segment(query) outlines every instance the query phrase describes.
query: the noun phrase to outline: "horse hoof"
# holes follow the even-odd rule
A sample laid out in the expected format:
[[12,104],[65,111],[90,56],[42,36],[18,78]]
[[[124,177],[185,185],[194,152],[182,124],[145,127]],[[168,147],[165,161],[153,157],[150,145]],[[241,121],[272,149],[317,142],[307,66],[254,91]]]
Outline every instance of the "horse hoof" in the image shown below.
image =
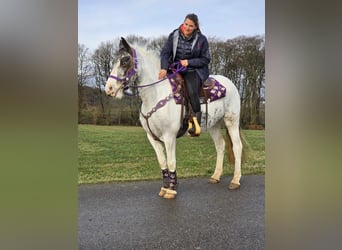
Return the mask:
[[208,182],[211,184],[217,184],[221,181],[216,179],[215,179],[211,177]]
[[176,197],[176,195],[174,194],[170,194],[166,193],[163,197],[165,199],[175,199]]
[[174,190],[168,189],[164,195],[163,198],[166,199],[172,199],[176,198],[177,192]]
[[240,187],[240,185],[239,184],[231,183],[230,183],[228,187],[231,191],[232,190],[239,189]]
[[162,197],[166,194],[168,189],[163,187],[161,187],[161,189],[158,195],[158,196]]

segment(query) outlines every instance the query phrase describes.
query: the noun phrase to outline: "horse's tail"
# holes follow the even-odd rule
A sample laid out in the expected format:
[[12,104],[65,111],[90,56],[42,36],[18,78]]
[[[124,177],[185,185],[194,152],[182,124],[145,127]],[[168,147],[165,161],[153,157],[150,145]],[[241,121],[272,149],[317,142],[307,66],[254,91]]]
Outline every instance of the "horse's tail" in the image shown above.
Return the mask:
[[[226,129],[226,147],[228,159],[229,163],[233,165],[235,164],[235,158],[233,150],[233,145],[231,137],[227,128]],[[242,152],[241,163],[246,162],[245,155],[244,147],[242,147]],[[242,141],[246,142],[245,136],[243,134],[239,128],[240,139],[241,137]]]

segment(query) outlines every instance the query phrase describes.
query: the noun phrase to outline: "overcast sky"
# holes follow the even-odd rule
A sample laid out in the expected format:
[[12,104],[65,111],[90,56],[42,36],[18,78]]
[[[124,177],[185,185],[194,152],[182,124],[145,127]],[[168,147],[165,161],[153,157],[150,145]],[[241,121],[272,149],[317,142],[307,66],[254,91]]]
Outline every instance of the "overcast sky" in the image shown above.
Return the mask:
[[92,50],[97,48],[101,42],[110,41],[121,36],[134,35],[142,36],[148,38],[155,38],[163,35],[167,35],[181,24],[188,13],[194,13],[198,15],[201,29],[204,34],[208,37],[215,37],[221,39],[230,39],[241,35],[252,36],[265,34],[265,4],[264,0],[180,0],[178,1],[162,0],[78,0],[78,42],[84,45]]

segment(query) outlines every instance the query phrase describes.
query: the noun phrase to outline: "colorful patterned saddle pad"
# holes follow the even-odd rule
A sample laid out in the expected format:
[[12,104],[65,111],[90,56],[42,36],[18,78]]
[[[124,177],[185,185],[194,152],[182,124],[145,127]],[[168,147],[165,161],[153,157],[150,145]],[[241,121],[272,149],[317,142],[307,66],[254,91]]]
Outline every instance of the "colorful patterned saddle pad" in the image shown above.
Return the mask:
[[[226,93],[226,88],[215,79],[213,77],[209,77],[202,85],[202,86],[199,93],[201,102],[201,104],[204,103],[212,102],[221,98],[225,97]],[[182,84],[184,81],[182,77],[178,74],[174,77],[169,79],[172,89],[174,95],[174,99],[177,105],[178,104],[182,104],[183,102],[183,93],[182,89],[183,85]]]

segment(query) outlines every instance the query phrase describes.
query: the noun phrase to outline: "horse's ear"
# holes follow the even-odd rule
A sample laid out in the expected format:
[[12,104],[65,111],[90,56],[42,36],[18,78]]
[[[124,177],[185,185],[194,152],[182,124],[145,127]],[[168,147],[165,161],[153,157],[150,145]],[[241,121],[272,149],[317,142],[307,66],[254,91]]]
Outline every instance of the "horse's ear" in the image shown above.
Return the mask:
[[129,53],[131,53],[131,48],[127,41],[122,37],[121,38],[119,46],[119,49],[120,51],[123,50]]

